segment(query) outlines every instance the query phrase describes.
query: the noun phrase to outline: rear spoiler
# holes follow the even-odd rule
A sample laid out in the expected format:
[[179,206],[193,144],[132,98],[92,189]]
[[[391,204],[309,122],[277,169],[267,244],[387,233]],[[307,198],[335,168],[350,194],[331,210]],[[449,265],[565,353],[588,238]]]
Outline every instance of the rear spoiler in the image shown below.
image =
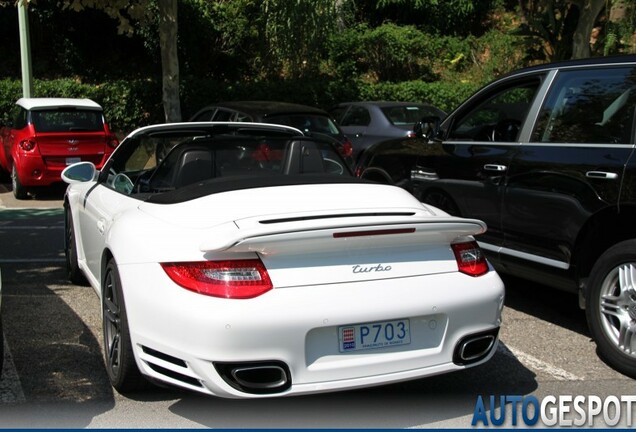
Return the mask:
[[311,250],[317,252],[338,248],[334,241],[340,242],[341,247],[357,249],[380,247],[396,242],[402,245],[420,243],[424,241],[449,244],[458,239],[480,234],[486,231],[486,224],[479,220],[454,217],[435,217],[412,215],[342,215],[330,217],[269,219],[265,221],[260,218],[249,219],[226,224],[214,230],[215,234],[201,243],[200,250],[204,252],[258,252],[263,254],[308,252],[308,244]]

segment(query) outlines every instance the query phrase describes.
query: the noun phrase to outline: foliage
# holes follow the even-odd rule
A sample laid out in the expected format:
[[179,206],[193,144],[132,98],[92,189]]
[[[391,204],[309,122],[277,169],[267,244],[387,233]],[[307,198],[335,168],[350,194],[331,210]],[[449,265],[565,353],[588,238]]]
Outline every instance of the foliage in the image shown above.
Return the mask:
[[[220,100],[259,99],[297,102],[327,108],[340,101],[371,99],[427,101],[449,111],[480,86],[502,74],[532,62],[567,57],[572,50],[572,36],[581,0],[305,0],[179,0],[178,44],[181,75],[180,88],[184,120],[205,105]],[[160,45],[158,39],[158,0],[63,0],[59,2],[38,1],[29,3],[33,54],[36,96],[89,97],[103,104],[113,128],[123,132],[153,122],[162,122]],[[606,11],[595,24],[603,29],[594,55],[636,51],[630,43],[634,32],[636,9],[629,0],[605,0],[608,8],[622,1],[629,11],[623,21],[609,20]],[[5,59],[0,65],[0,77],[19,77],[17,27],[13,7],[0,7],[0,55]],[[13,103],[20,93],[19,81],[0,80],[0,96],[4,105]],[[89,9],[98,6],[108,13]]]
[[494,10],[504,6],[505,0],[482,0],[478,1],[470,0],[359,0],[355,2],[358,7],[358,14],[359,18],[373,26],[378,26],[385,22],[392,22],[409,25],[416,25],[421,29],[429,33],[440,35],[458,36],[479,35],[489,28],[488,16]]
[[359,100],[394,100],[420,102],[424,102],[432,104],[447,112],[449,112],[454,109],[481,86],[481,83],[465,81],[455,82],[440,82],[407,81],[398,83],[379,83],[371,85],[361,86],[359,96]]
[[282,71],[282,75],[294,78],[305,76],[316,76],[320,68],[320,59],[324,58],[326,53],[324,49],[328,35],[336,32],[339,19],[338,1],[330,0],[264,0],[261,4],[260,24],[266,46],[270,55],[265,65],[269,67],[273,66]]
[[[34,80],[33,97],[52,97],[89,98],[100,104],[104,109],[105,115],[112,129],[121,132],[129,132],[138,127],[153,123],[162,122],[161,83],[147,80],[118,80],[100,84],[84,83],[74,79],[55,79],[53,80]],[[20,80],[4,79],[0,81],[0,112],[8,113],[15,102],[23,94]]]

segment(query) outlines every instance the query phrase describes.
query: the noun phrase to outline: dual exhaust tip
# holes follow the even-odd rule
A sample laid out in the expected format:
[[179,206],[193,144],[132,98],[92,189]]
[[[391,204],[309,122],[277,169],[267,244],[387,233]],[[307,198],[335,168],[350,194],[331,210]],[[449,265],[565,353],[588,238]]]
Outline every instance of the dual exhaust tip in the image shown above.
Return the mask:
[[219,374],[229,385],[238,390],[246,393],[257,394],[272,394],[284,392],[291,387],[292,382],[290,373],[287,365],[279,361],[264,361],[262,362],[246,362],[236,363],[214,362],[214,366]]
[[463,337],[456,345],[453,356],[453,362],[458,365],[469,365],[480,361],[486,358],[492,351],[496,344],[499,328],[496,328],[488,331],[477,333]]
[[[243,392],[253,394],[274,394],[281,393],[289,389],[292,384],[290,371],[285,363],[278,361],[260,361],[258,362],[241,362],[237,363],[227,362],[214,362],[214,366],[221,377],[232,387]],[[456,345],[453,355],[453,362],[458,365],[469,365],[485,359],[492,351],[496,344],[499,327],[488,331],[477,333],[463,337]]]

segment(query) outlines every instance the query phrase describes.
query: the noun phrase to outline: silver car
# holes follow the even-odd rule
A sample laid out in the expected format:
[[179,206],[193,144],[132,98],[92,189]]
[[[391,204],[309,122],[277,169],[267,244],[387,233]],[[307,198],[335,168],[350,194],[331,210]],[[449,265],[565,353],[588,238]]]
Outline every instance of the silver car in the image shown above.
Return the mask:
[[354,161],[358,160],[359,155],[370,146],[378,142],[394,138],[415,137],[414,126],[425,117],[435,116],[443,119],[447,115],[441,110],[430,104],[407,102],[383,101],[366,101],[364,102],[346,102],[338,104],[330,110],[330,114],[335,118],[342,130],[352,143]]

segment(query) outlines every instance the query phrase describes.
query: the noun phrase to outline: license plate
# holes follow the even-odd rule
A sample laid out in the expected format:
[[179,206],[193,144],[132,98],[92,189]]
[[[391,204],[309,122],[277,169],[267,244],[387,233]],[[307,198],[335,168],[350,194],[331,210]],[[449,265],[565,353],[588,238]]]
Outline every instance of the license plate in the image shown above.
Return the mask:
[[348,352],[375,349],[399,345],[405,345],[410,344],[410,327],[408,319],[403,319],[391,321],[379,322],[342,326],[338,328],[339,344],[339,352]]
[[69,165],[80,162],[81,160],[81,158],[79,157],[67,157],[66,160],[66,165]]

